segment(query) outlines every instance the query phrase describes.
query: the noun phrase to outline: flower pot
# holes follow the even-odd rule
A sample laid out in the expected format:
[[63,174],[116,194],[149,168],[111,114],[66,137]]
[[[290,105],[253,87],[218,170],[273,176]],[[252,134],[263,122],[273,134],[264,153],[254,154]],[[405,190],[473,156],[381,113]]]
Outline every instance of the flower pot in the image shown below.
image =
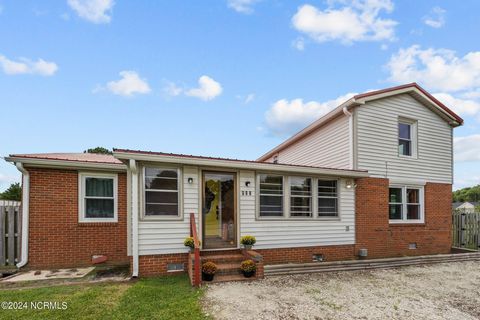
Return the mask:
[[249,278],[255,275],[255,271],[242,271],[243,275],[247,278]]
[[214,278],[214,274],[208,274],[202,273],[202,280],[205,281],[212,281]]
[[194,253],[194,251],[195,249],[191,247],[190,248],[190,252],[193,253]]
[[244,245],[244,248],[247,250],[251,250],[252,249],[252,245]]

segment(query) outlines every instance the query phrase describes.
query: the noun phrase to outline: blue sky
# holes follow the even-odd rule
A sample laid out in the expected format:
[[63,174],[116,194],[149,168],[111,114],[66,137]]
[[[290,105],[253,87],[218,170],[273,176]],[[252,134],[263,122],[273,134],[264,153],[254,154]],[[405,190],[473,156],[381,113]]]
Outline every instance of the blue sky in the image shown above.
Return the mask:
[[[90,147],[101,146],[254,159],[353,94],[415,80],[465,118],[465,125],[455,130],[456,143],[455,188],[480,183],[480,46],[478,40],[480,21],[475,13],[480,11],[480,1],[404,1],[382,0],[284,1],[276,0],[156,1],[85,0],[28,1],[0,0],[0,114],[2,119],[0,154],[47,152],[80,152]],[[20,178],[13,165],[0,161],[0,191]]]

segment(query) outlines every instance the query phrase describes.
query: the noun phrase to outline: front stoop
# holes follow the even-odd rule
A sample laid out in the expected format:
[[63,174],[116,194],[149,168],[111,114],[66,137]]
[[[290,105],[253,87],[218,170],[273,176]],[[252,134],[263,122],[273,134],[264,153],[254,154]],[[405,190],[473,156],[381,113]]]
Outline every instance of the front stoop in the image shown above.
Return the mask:
[[[264,277],[263,259],[261,255],[254,251],[250,250],[230,250],[226,251],[202,251],[200,257],[200,264],[209,261],[213,262],[217,265],[218,269],[213,281],[211,283],[215,283],[231,281],[253,281]],[[240,269],[240,265],[243,260],[250,259],[256,262],[257,268],[256,274],[253,277],[249,278],[244,277]],[[193,267],[195,262],[193,254],[190,254],[189,265],[189,273],[191,280],[193,275]],[[202,281],[202,283],[209,283]]]

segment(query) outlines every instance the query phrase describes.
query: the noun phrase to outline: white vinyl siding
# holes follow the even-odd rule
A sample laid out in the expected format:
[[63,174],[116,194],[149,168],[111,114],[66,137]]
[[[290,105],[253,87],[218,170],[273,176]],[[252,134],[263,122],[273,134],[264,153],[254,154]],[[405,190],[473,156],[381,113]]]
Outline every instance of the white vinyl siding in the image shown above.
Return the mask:
[[339,204],[339,217],[311,218],[302,218],[294,219],[296,217],[272,219],[259,219],[256,215],[256,201],[255,192],[256,188],[251,184],[247,187],[244,182],[251,181],[255,181],[255,172],[251,171],[240,171],[240,193],[239,197],[240,213],[240,235],[252,235],[256,237],[257,241],[255,248],[262,249],[271,248],[292,247],[313,246],[354,244],[355,232],[355,222],[354,213],[355,209],[354,198],[354,188],[348,189],[345,186],[345,179],[338,180]]
[[[183,213],[181,219],[171,220],[139,220],[139,255],[145,255],[175,253],[182,253],[189,251],[183,244],[184,238],[190,235],[190,228],[189,221],[191,211],[195,214],[198,231],[200,229],[198,219],[199,197],[200,190],[199,187],[199,172],[197,168],[193,167],[184,167],[181,176],[183,184],[179,198],[183,205],[182,206]],[[193,178],[193,182],[189,185],[188,178]]]
[[[388,178],[394,181],[399,180],[410,180],[414,181],[421,180],[442,183],[452,183],[452,129],[449,124],[434,112],[407,94],[396,96],[369,102],[355,109],[354,113],[356,133],[356,160],[358,169],[365,169],[374,177]],[[411,157],[400,156],[398,150],[398,123],[403,119],[409,119],[415,122],[416,139],[415,154]]]
[[[304,137],[299,141],[287,147],[279,152],[278,157],[278,162],[287,164],[304,165],[326,167],[348,169],[350,165],[349,144],[349,124],[348,117],[343,114],[319,128],[310,134]],[[267,162],[273,162],[273,157],[267,160]]]

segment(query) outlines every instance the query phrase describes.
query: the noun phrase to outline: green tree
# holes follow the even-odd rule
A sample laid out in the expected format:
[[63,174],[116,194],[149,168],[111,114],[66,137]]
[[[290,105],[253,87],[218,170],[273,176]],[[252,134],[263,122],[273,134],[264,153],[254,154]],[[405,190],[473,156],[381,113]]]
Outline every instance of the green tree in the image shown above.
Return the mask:
[[103,154],[114,154],[109,149],[102,147],[94,147],[96,148],[91,148],[84,151],[84,153],[88,153]]
[[2,193],[0,193],[0,199],[6,200],[10,200],[21,201],[21,194],[22,190],[20,184],[21,183],[13,183]]
[[480,201],[480,185],[476,185],[478,186],[468,187],[454,191],[453,194],[453,201],[456,202],[473,202]]

